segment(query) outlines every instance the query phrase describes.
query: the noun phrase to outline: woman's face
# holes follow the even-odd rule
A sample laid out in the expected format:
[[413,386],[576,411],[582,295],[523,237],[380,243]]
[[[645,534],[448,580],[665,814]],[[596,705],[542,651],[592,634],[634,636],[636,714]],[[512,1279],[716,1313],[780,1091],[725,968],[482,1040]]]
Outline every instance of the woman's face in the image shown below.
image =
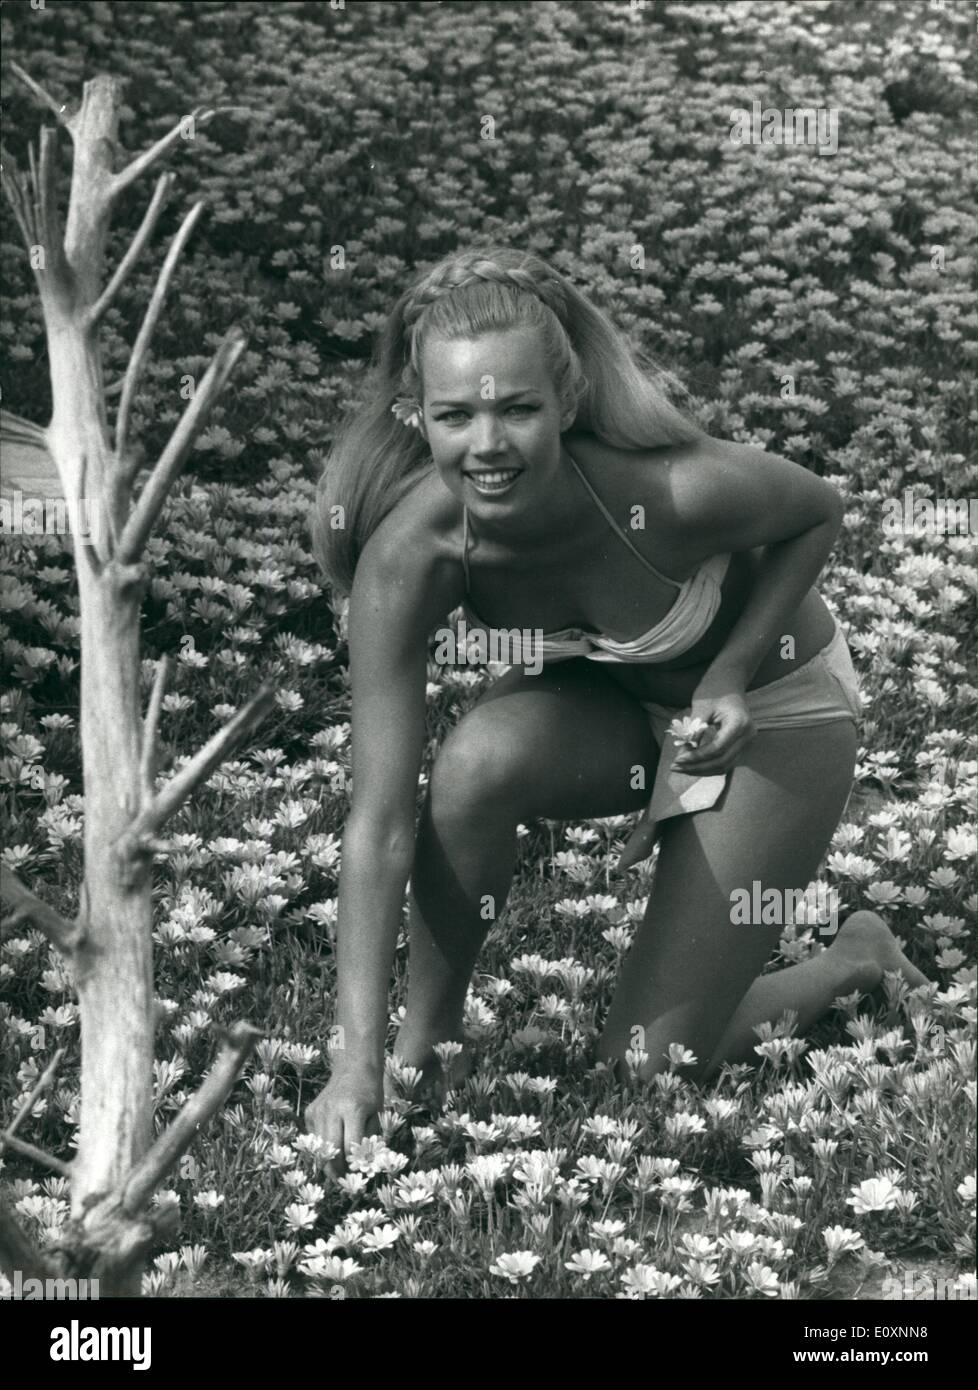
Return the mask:
[[570,427],[571,419],[561,419],[560,405],[548,373],[537,329],[522,327],[462,341],[433,337],[424,344],[422,363],[424,421],[434,463],[445,485],[478,517],[503,520],[509,514],[525,514],[546,498],[560,468],[562,430]]

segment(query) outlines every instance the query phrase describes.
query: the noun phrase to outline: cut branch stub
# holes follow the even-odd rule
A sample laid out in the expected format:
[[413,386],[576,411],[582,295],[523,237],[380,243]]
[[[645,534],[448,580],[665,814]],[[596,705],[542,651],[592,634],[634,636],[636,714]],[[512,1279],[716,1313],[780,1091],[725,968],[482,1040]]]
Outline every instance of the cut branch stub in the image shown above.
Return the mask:
[[31,892],[15,874],[5,865],[0,865],[0,896],[14,907],[14,911],[0,923],[0,931],[4,936],[20,925],[32,923],[65,955],[70,956],[84,941],[84,930],[78,921],[70,922],[54,909]]

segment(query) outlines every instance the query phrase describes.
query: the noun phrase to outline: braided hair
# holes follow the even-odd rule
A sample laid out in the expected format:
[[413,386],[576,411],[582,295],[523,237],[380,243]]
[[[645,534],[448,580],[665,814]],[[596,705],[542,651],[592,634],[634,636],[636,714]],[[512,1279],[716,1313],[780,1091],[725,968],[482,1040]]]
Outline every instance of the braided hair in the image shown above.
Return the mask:
[[311,529],[314,552],[335,591],[349,593],[357,560],[371,533],[403,496],[431,471],[432,461],[426,441],[418,430],[408,429],[391,413],[394,402],[406,396],[420,402],[423,396],[421,366],[424,343],[430,338],[468,339],[523,326],[537,329],[562,412],[574,426],[620,448],[642,449],[683,442],[705,434],[688,410],[674,404],[668,392],[687,396],[677,379],[635,348],[610,320],[560,272],[534,253],[492,244],[450,255],[420,274],[399,297],[377,340],[364,403],[342,423],[320,478]]
[[569,306],[564,283],[542,260],[530,254],[499,247],[493,257],[480,250],[467,251],[437,265],[407,292],[400,315],[408,345],[407,357],[399,382],[405,394],[420,400],[422,392],[420,362],[423,343],[432,336],[452,339],[524,324],[541,330],[545,356],[551,368],[562,410],[577,414],[579,399],[588,385],[578,357],[564,326]]

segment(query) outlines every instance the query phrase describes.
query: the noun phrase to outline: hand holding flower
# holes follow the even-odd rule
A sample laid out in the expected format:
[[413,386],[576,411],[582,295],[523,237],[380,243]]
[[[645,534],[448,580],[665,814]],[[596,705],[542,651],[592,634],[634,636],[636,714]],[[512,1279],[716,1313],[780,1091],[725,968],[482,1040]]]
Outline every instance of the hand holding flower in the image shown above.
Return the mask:
[[671,767],[692,776],[705,776],[725,773],[737,764],[756,732],[743,690],[728,687],[715,693],[702,683],[693,694],[690,716],[674,721],[670,730],[681,750]]

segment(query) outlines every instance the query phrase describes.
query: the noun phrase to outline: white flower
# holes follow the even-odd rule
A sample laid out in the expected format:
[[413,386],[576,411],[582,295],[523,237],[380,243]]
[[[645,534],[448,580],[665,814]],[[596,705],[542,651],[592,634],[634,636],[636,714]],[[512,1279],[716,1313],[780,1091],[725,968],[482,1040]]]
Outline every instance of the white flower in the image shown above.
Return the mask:
[[423,413],[421,405],[415,398],[406,396],[399,396],[391,406],[391,411],[402,423],[421,430],[423,422]]
[[953,860],[972,858],[978,849],[978,838],[975,827],[970,824],[966,824],[949,831],[946,837],[944,849],[944,858]]
[[844,1254],[854,1252],[864,1245],[864,1240],[857,1232],[837,1224],[823,1229],[822,1236],[825,1242],[830,1260],[833,1263]]
[[855,1214],[862,1215],[875,1211],[888,1210],[896,1207],[898,1189],[890,1179],[885,1177],[879,1177],[866,1180],[852,1188],[852,1195],[846,1199],[846,1204],[852,1206]]
[[769,1297],[777,1296],[779,1285],[776,1273],[768,1265],[763,1265],[758,1262],[752,1262],[744,1272],[744,1278],[748,1285],[757,1292]]
[[380,1252],[393,1246],[400,1237],[400,1232],[393,1224],[386,1224],[364,1234],[361,1241],[361,1248],[367,1252]]
[[195,1205],[206,1210],[216,1210],[219,1206],[223,1204],[225,1199],[223,1194],[218,1194],[215,1190],[211,1189],[196,1194],[193,1199]]
[[625,1296],[630,1298],[661,1297],[671,1297],[683,1282],[679,1276],[665,1273],[648,1264],[639,1264],[623,1273],[621,1282],[625,1290]]
[[582,1276],[587,1283],[593,1275],[610,1271],[612,1267],[608,1258],[603,1252],[586,1249],[575,1254],[570,1260],[565,1262],[565,1268]]
[[540,1261],[540,1257],[528,1251],[504,1253],[490,1267],[490,1273],[505,1278],[514,1283],[529,1276]]
[[315,1224],[317,1212],[315,1207],[307,1203],[292,1203],[285,1208],[284,1215],[287,1226],[291,1232],[298,1232]]

